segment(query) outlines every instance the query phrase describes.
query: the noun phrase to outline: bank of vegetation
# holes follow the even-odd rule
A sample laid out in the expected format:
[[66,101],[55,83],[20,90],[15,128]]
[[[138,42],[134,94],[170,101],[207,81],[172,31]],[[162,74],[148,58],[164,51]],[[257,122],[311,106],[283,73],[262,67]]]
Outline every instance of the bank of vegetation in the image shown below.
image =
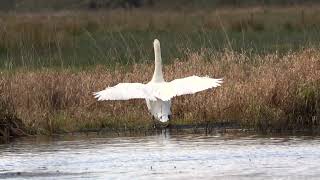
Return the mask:
[[108,9],[98,8],[94,11],[81,9],[61,9],[57,11],[45,9],[34,11],[21,9],[0,14],[0,117],[1,137],[28,134],[46,134],[81,131],[98,131],[102,129],[139,131],[151,130],[154,126],[143,100],[104,102],[96,102],[92,95],[92,91],[97,91],[120,82],[148,82],[153,72],[153,58],[152,41],[156,38],[160,39],[165,63],[165,76],[167,80],[192,75],[208,75],[212,77],[223,77],[225,81],[222,87],[189,96],[177,97],[173,103],[173,119],[169,125],[196,125],[235,124],[239,127],[253,129],[266,132],[275,131],[319,131],[319,87],[320,55],[319,51],[320,33],[320,7],[316,3],[312,6],[305,4],[301,6],[219,6],[219,8],[196,8],[190,11],[183,9],[168,10],[152,8],[135,8],[131,9],[115,8]]
[[249,52],[253,54],[265,54],[277,51],[281,53],[307,48],[319,47],[320,37],[320,19],[319,6],[309,7],[274,7],[238,8],[234,9],[224,8],[209,11],[197,10],[188,12],[174,11],[161,11],[145,9],[126,10],[118,9],[107,11],[96,11],[92,12],[84,11],[41,12],[29,13],[5,13],[0,15],[0,67],[8,69],[19,67],[39,68],[46,67],[55,67],[62,68],[69,67],[84,68],[101,64],[107,65],[111,67],[118,63],[124,65],[148,62],[153,58],[150,43],[156,38],[161,39],[163,46],[163,56],[168,64],[172,59],[185,57],[191,52],[200,52],[204,49],[210,49],[214,51],[221,51],[226,48],[239,52]]
[[[171,64],[165,66],[164,72],[166,80],[192,75],[208,75],[212,77],[223,77],[225,81],[221,87],[203,92],[194,95],[178,97],[173,100],[173,119],[170,123],[174,125],[193,125],[221,123],[231,123],[238,124],[242,127],[266,131],[319,130],[320,100],[320,52],[316,49],[308,49],[300,51],[287,53],[286,55],[280,56],[276,53],[260,56],[249,57],[245,54],[228,51],[212,54],[208,57],[205,53],[191,53],[186,59],[177,59]],[[154,124],[146,108],[144,100],[98,102],[92,97],[92,92],[103,89],[107,86],[115,85],[119,82],[148,82],[153,72],[153,66],[149,64],[136,64],[125,68],[121,66],[111,70],[102,65],[89,70],[77,71],[66,69],[57,70],[49,69],[42,69],[31,71],[22,68],[13,72],[6,71],[2,72],[0,82],[1,98],[13,106],[15,115],[23,121],[30,133],[43,134],[92,130],[98,130],[104,128],[128,130],[143,130],[152,129]]]

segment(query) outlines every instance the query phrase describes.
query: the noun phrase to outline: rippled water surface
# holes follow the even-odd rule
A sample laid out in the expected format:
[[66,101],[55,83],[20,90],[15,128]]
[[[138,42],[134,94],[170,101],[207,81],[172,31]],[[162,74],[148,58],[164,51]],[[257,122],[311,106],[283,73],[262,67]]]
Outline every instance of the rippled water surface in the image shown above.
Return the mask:
[[238,179],[245,178],[264,179],[268,178],[283,179],[320,179],[320,137],[295,137],[291,136],[281,137],[242,136],[232,135],[217,135],[171,134],[166,132],[157,135],[138,137],[96,137],[76,136],[47,139],[35,138],[20,139],[10,144],[0,145],[0,178],[35,179],[147,179],[155,178],[164,179]]

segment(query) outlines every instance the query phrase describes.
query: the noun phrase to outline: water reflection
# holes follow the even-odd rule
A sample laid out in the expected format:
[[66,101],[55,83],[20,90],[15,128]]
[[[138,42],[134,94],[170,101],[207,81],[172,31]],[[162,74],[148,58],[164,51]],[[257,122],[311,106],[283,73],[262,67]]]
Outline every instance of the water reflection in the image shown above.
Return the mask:
[[248,177],[262,179],[270,177],[277,178],[313,178],[320,177],[320,138],[307,136],[297,137],[290,136],[282,137],[263,137],[255,135],[222,135],[178,134],[165,131],[151,136],[128,137],[80,136],[65,136],[49,138],[41,137],[20,139],[10,144],[0,146],[0,178],[44,179],[67,179],[74,178],[95,179],[130,178],[148,179],[157,177],[174,179],[191,178],[218,179]]

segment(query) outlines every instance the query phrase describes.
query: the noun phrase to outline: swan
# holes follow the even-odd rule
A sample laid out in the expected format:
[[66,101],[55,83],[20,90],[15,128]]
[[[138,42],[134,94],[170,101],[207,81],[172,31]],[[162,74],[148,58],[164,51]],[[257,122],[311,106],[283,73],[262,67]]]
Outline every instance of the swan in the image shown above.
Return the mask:
[[120,83],[115,86],[107,88],[101,91],[93,93],[95,97],[98,101],[109,100],[118,100],[141,99],[145,99],[149,111],[154,118],[162,122],[166,122],[170,119],[171,115],[171,100],[173,97],[188,94],[192,94],[208,89],[216,87],[221,86],[222,79],[216,79],[205,77],[192,76],[180,79],[176,79],[170,82],[166,82],[163,77],[162,68],[162,64],[160,44],[159,40],[155,39],[153,43],[155,56],[155,67],[154,71],[153,76],[150,82],[146,84],[138,83]]

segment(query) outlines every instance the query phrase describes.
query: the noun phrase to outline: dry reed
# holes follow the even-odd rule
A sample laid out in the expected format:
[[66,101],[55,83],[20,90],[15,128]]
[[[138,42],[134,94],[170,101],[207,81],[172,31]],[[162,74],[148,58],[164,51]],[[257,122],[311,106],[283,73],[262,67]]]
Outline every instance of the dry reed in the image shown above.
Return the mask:
[[[261,56],[249,57],[244,54],[235,53],[227,50],[223,53],[211,54],[208,61],[203,54],[190,54],[187,59],[176,60],[171,64],[164,67],[165,78],[169,80],[195,74],[200,75],[208,75],[212,77],[223,77],[225,81],[222,87],[212,90],[208,90],[194,95],[178,97],[173,100],[173,119],[171,123],[198,124],[213,122],[229,122],[239,124],[243,127],[250,127],[260,130],[272,130],[277,131],[284,130],[311,129],[318,128],[320,123],[320,54],[318,50],[309,49],[298,52],[292,52],[280,57],[277,53]],[[94,69],[81,71],[43,69],[30,71],[22,69],[12,72],[1,72],[0,81],[1,98],[13,105],[17,115],[24,123],[32,133],[51,133],[77,131],[88,129],[112,128],[117,129],[144,129],[152,127],[153,123],[143,100],[98,102],[92,97],[92,92],[103,89],[107,86],[113,86],[120,82],[149,82],[153,72],[153,64],[137,64],[130,67],[117,67],[113,70],[107,69],[103,66],[98,66]]]

